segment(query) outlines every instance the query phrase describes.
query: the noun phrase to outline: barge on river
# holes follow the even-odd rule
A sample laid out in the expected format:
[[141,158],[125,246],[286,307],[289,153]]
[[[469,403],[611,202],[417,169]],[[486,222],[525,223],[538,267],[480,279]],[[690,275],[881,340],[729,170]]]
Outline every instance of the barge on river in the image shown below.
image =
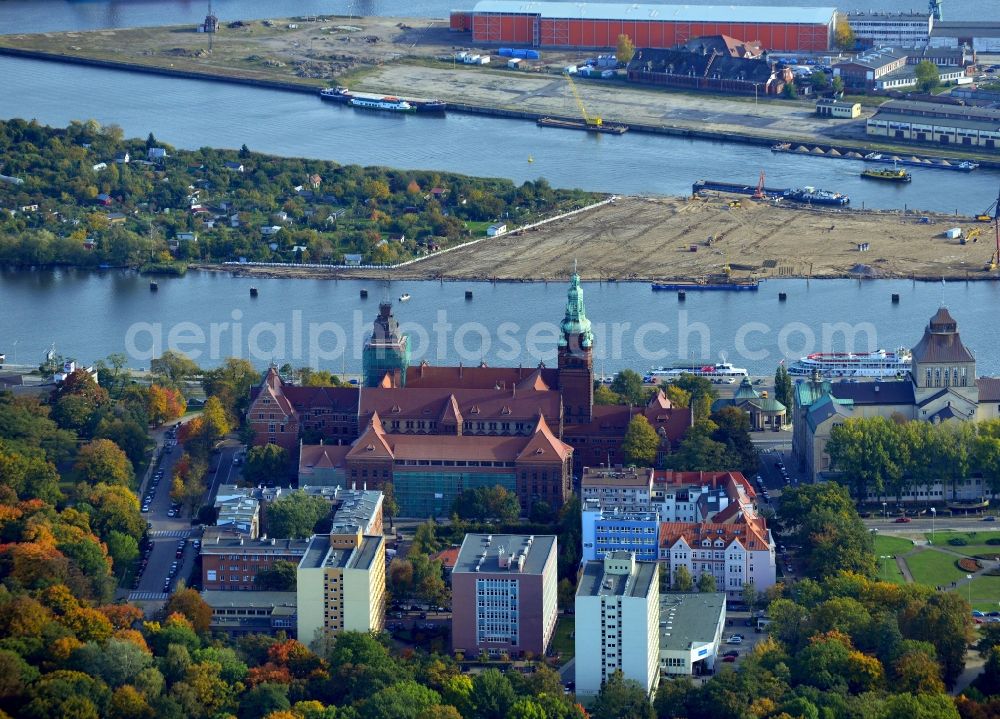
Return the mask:
[[[320,91],[321,100],[345,104],[356,104],[351,101],[356,100],[371,103],[381,102],[386,96],[374,93],[354,92],[343,86],[333,88],[327,88]],[[440,114],[446,111],[446,103],[442,101],[433,99],[407,98],[399,98],[413,108],[415,112],[423,114]]]
[[621,135],[628,131],[628,126],[614,123],[589,123],[583,120],[575,120],[562,118],[542,117],[537,120],[536,124],[541,127],[553,127],[567,129],[584,130],[590,132]]
[[701,281],[677,281],[652,283],[651,287],[652,291],[758,291],[760,282],[755,278],[737,278],[721,277],[719,278],[711,278]]

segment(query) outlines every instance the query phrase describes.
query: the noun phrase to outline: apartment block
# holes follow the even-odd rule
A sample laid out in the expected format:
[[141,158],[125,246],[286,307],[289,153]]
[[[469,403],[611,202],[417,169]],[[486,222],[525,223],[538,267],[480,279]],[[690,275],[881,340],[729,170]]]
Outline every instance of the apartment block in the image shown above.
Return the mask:
[[636,681],[651,695],[658,683],[660,658],[660,614],[658,566],[656,562],[638,562],[634,553],[622,551],[608,552],[602,560],[585,562],[575,598],[576,625],[575,652],[576,693],[580,695],[596,695],[613,672],[620,670],[625,678]]
[[640,561],[655,561],[658,557],[658,545],[660,518],[657,512],[634,512],[624,511],[618,508],[602,509],[598,500],[590,499],[584,501],[582,512],[582,557],[585,562],[602,559],[609,553],[620,551],[633,552]]
[[344,631],[380,631],[384,626],[386,595],[386,580],[385,541],[383,535],[364,535],[359,527],[353,527],[353,531],[312,536],[308,548],[298,565],[297,578],[297,627],[299,640],[308,645],[324,634],[334,634]]
[[555,628],[557,617],[557,537],[550,535],[504,535],[466,534],[451,575],[453,596],[452,642],[454,651],[475,657],[481,650],[492,656],[504,654],[514,657],[526,654],[542,655],[547,649]]

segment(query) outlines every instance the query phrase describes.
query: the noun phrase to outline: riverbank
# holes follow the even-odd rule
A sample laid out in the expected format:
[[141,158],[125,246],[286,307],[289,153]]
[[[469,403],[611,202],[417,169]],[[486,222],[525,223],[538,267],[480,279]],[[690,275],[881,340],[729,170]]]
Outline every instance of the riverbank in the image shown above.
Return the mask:
[[[254,277],[408,279],[542,281],[562,279],[575,261],[584,280],[648,281],[662,279],[697,279],[721,272],[727,263],[734,276],[781,279],[804,278],[903,278],[921,280],[994,280],[998,274],[982,270],[993,250],[992,229],[988,225],[945,215],[776,206],[743,198],[740,208],[729,208],[728,198],[618,197],[615,202],[524,232],[517,232],[393,269],[332,269],[203,264],[196,268]],[[956,226],[968,231],[979,227],[983,234],[967,244],[945,238],[945,231]],[[870,250],[860,252],[858,244],[867,242]]]
[[[582,60],[584,54],[544,51],[539,73],[458,65],[438,59],[452,56],[458,43],[470,41],[467,33],[449,33],[446,21],[403,18],[327,18],[312,22],[293,19],[243,23],[235,27],[224,27],[210,39],[190,26],[4,36],[0,38],[0,54],[183,77],[230,82],[312,94],[325,85],[347,84],[358,90],[443,99],[454,111],[531,120],[544,116],[579,117],[577,104],[558,68]],[[875,107],[866,107],[859,121],[832,121],[816,117],[811,102],[800,102],[667,91],[613,81],[581,80],[576,83],[588,114],[628,125],[636,131],[720,141],[767,145],[786,141],[822,144],[844,150],[876,150],[913,153],[914,147],[870,143],[864,132],[864,120]],[[919,149],[920,154],[937,154],[935,148]]]

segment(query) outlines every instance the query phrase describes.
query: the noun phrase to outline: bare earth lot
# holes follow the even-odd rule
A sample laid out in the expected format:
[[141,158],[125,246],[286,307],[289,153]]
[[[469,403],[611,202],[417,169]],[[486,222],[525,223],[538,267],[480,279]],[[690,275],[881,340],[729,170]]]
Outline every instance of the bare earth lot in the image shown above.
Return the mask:
[[[262,81],[281,81],[315,88],[345,83],[356,89],[415,97],[434,97],[455,103],[564,116],[579,116],[578,107],[560,70],[568,64],[581,62],[593,52],[544,52],[531,71],[506,69],[497,56],[489,67],[472,67],[443,62],[471,37],[466,33],[450,33],[445,20],[374,17],[357,18],[331,17],[310,21],[286,19],[251,21],[233,29],[223,23],[208,52],[209,36],[188,26],[2,36],[0,46],[53,54]],[[872,113],[868,107],[860,121],[826,121],[815,116],[812,103],[715,95],[700,93],[670,92],[613,81],[580,79],[576,82],[588,113],[611,121],[798,141],[864,140],[863,119]]]
[[[705,199],[624,197],[611,204],[533,230],[485,241],[391,271],[392,278],[416,278],[532,280],[564,278],[576,259],[584,279],[644,280],[674,278],[696,278],[717,273],[729,262],[735,276],[784,277],[894,277],[984,279],[995,275],[982,270],[993,249],[992,227],[944,216],[929,216],[930,224],[921,223],[918,215],[781,208],[743,198],[741,209],[729,209],[726,199]],[[965,245],[944,238],[944,230],[956,226],[984,229],[978,241]],[[280,276],[331,276],[314,270],[276,271],[270,267],[258,273]],[[383,277],[388,273],[352,271],[337,275]],[[857,242],[869,242],[871,249],[866,253],[857,250]]]

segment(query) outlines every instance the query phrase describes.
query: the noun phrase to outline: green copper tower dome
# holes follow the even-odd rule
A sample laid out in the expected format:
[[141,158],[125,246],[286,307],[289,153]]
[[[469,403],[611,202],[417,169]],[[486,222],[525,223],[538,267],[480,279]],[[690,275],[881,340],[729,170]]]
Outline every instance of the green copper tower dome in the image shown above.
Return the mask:
[[580,277],[574,267],[574,272],[571,276],[570,285],[567,294],[567,301],[565,315],[560,327],[562,333],[559,340],[559,347],[566,347],[570,342],[570,338],[576,336],[580,337],[577,341],[580,348],[592,348],[593,340],[591,322],[586,316]]

